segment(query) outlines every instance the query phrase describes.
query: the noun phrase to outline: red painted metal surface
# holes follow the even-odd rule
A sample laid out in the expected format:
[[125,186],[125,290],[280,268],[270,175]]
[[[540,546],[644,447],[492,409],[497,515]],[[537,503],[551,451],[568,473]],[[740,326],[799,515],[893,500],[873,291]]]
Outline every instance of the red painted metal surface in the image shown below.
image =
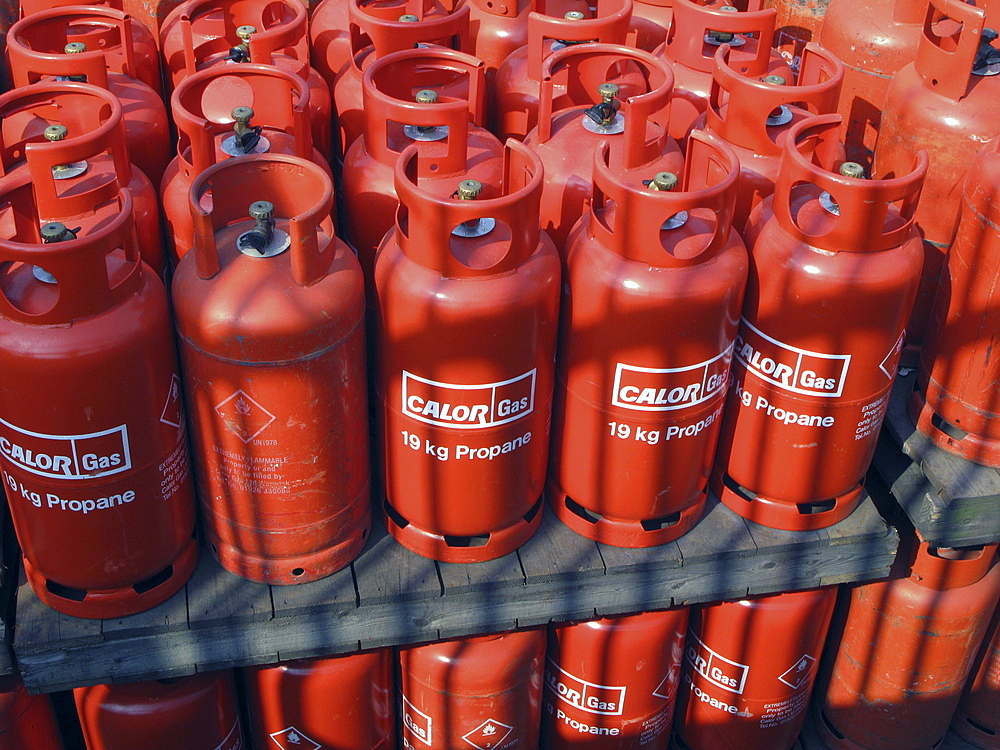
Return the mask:
[[774,35],[774,46],[791,65],[793,70],[797,70],[804,47],[810,42],[819,42],[830,0],[764,0],[764,6],[775,10],[777,14]]
[[[552,9],[563,13],[547,15],[548,6],[529,13],[526,44],[510,54],[499,68],[496,75],[491,130],[502,140],[513,137],[522,141],[538,122],[543,82],[548,73],[544,63],[553,52],[576,43],[593,41],[618,45],[626,43],[633,0],[597,0],[595,13],[591,13],[585,2]],[[584,19],[568,19],[562,16],[572,9],[584,14]],[[612,74],[609,69],[594,75],[615,77],[621,75],[621,70]],[[562,93],[566,83],[556,82],[556,90]]]
[[796,79],[780,84],[742,75],[735,65],[732,49],[721,48],[716,55],[709,105],[705,114],[693,127],[702,127],[719,136],[734,149],[741,163],[741,173],[734,222],[735,226],[742,231],[753,209],[765,198],[772,194],[778,174],[782,150],[781,139],[792,127],[810,116],[834,112],[844,68],[835,57],[818,46],[810,44],[805,47]]
[[[561,251],[573,226],[583,214],[585,201],[591,197],[594,153],[599,144],[606,141],[610,146],[609,162],[619,180],[636,186],[660,171],[681,172],[683,165],[683,154],[678,145],[667,133],[673,78],[669,65],[650,54],[619,45],[581,44],[564,48],[551,54],[544,62],[538,125],[524,140],[538,154],[546,172],[541,201],[541,224]],[[607,81],[621,87],[612,106],[620,106],[607,127],[596,122],[583,111],[593,105],[602,106],[600,88]]]
[[[370,527],[363,277],[357,260],[346,244],[334,237],[330,216],[334,201],[332,181],[321,167],[293,156],[265,154],[224,161],[206,170],[191,184],[194,247],[176,269],[172,287],[203,517],[211,549],[224,568],[247,579],[273,584],[303,583],[325,577],[347,565],[362,549]],[[256,222],[247,215],[258,201],[270,202],[274,216]]]
[[[15,87],[23,87],[47,78],[64,77],[86,82],[107,90],[120,100],[124,114],[130,159],[154,184],[158,184],[171,157],[169,126],[165,105],[156,92],[147,85],[116,70],[123,65],[119,55],[129,51],[128,44],[119,49],[88,49],[83,52],[68,54],[62,51],[63,45],[74,40],[56,27],[51,27],[49,19],[63,15],[67,12],[59,7],[23,19],[12,26],[7,37],[10,72]],[[136,70],[135,61],[125,58],[125,69]],[[122,23],[124,29],[130,21],[126,18]],[[128,38],[128,33],[121,31],[122,38]]]
[[30,175],[24,172],[1,181],[2,198],[13,206],[13,220],[0,244],[0,257],[6,264],[0,283],[0,341],[5,373],[0,389],[0,467],[29,582],[41,601],[68,615],[93,618],[119,617],[153,607],[181,588],[195,566],[194,509],[172,331],[164,285],[139,258],[128,191],[119,193],[119,214],[75,239],[40,245],[40,217],[32,195]]
[[247,155],[235,127],[233,112],[237,107],[249,107],[254,111],[249,126],[261,128],[261,141],[249,149],[252,154],[264,153],[289,154],[308,159],[329,169],[325,158],[313,146],[309,104],[312,91],[301,78],[276,67],[246,63],[239,65],[217,67],[195,73],[181,81],[171,97],[171,108],[178,135],[177,157],[170,163],[160,186],[168,247],[175,263],[187,253],[194,236],[188,194],[194,178],[215,163]]
[[511,748],[530,750],[538,749],[542,685],[546,637],[543,629],[531,630],[447,641],[423,646],[403,648],[399,651],[403,748],[414,750],[424,748],[449,750],[460,747],[484,749]]
[[680,676],[688,616],[687,607],[675,610],[640,614],[550,627],[546,660],[542,718],[542,743],[544,747],[559,750],[582,747],[623,750],[665,746],[669,738]]
[[817,727],[826,746],[837,749],[928,750],[939,746],[947,730],[1000,594],[1000,566],[996,559],[997,545],[967,549],[934,549],[920,543],[909,576],[852,587],[844,621],[832,632],[831,645],[836,649],[819,693]]
[[864,180],[837,174],[842,164],[841,121],[839,115],[827,115],[803,121],[788,133],[775,192],[754,212],[744,236],[751,251],[749,282],[734,353],[733,376],[711,487],[732,510],[763,525],[792,530],[820,529],[846,517],[860,502],[863,478],[873,454],[901,352],[904,328],[918,284],[921,250],[912,218],[926,166],[926,153],[915,154],[908,172],[892,179]]
[[617,546],[647,547],[673,540],[689,530],[702,514],[729,378],[729,368],[747,276],[747,251],[731,222],[739,164],[731,150],[711,135],[693,132],[684,169],[674,193],[628,183],[613,173],[606,143],[596,153],[592,208],[570,234],[563,291],[561,353],[556,395],[549,493],[550,507],[563,522],[585,537]]
[[[47,80],[0,96],[0,159],[4,176],[26,170],[29,174],[42,220],[66,220],[90,228],[112,219],[120,212],[117,198],[118,188],[127,187],[131,193],[141,257],[161,277],[165,268],[158,194],[148,178],[129,162],[121,103],[109,91],[88,84]],[[45,136],[46,128],[53,125],[66,127],[65,139],[49,142]]]
[[0,679],[0,750],[63,750],[64,747],[50,700],[46,695],[29,695],[18,677],[11,675]]
[[673,13],[673,0],[633,0],[633,10],[630,29],[635,35],[634,46],[645,51],[652,52],[665,42]]
[[[346,217],[345,237],[356,251],[368,280],[373,278],[376,250],[388,231],[394,226],[398,200],[393,182],[394,170],[400,151],[415,142],[421,158],[420,187],[440,198],[450,198],[461,179],[475,179],[485,184],[497,184],[503,176],[503,145],[483,127],[485,64],[470,55],[440,48],[399,51],[373,62],[363,76],[366,128],[345,155],[342,196]],[[438,98],[436,102],[416,103],[415,92],[434,91]],[[469,91],[467,99],[455,96],[456,88]],[[467,81],[456,87],[458,79]]]
[[986,11],[958,0],[930,0],[915,60],[897,72],[887,92],[874,164],[879,173],[903,172],[916,149],[928,151],[929,163],[924,192],[915,216],[924,241],[924,268],[921,284],[908,332],[908,343],[915,347],[922,343],[939,277],[958,222],[962,187],[969,165],[983,143],[1000,135],[1000,79],[993,75],[1000,70],[1000,63],[986,63],[977,68],[976,59],[990,46],[980,40],[986,18]]
[[837,595],[836,587],[692,607],[676,716],[678,746],[684,750],[756,750],[763,748],[787,750],[793,746],[806,718],[809,700]]
[[1000,375],[1000,367],[993,356],[993,332],[1000,329],[1000,292],[996,284],[1000,271],[1000,212],[997,205],[996,187],[1000,182],[1000,139],[995,139],[982,148],[973,160],[966,182],[959,225],[942,273],[929,324],[918,371],[918,386],[911,398],[911,411],[918,428],[946,450],[981,464],[1000,467],[1000,405],[995,385]]
[[118,685],[101,685],[77,688],[74,693],[79,718],[88,750],[180,750],[242,750],[246,747],[241,730],[233,676],[230,671],[204,673],[182,678]]
[[387,236],[376,259],[377,312],[379,363],[377,386],[382,415],[387,525],[391,533],[405,546],[421,555],[450,562],[491,560],[512,551],[527,540],[539,524],[548,445],[559,296],[559,258],[549,239],[538,230],[538,208],[543,176],[538,158],[518,142],[508,141],[503,183],[483,186],[481,198],[469,201],[441,198],[421,189],[417,148],[409,145],[397,163],[396,190],[402,203],[395,233]]
[[255,747],[280,747],[284,750],[330,748],[341,750],[391,750],[395,748],[395,724],[393,654],[391,648],[324,659],[299,660],[271,667],[254,667],[243,670],[252,740]]
[[951,727],[953,731],[974,745],[985,750],[1000,750],[1000,665],[1000,607],[998,607],[979,653],[972,676],[967,684],[952,720]]
[[723,0],[675,0],[672,24],[663,47],[658,51],[671,65],[675,76],[674,99],[671,109],[669,132],[674,139],[684,139],[698,119],[708,108],[717,56],[721,46],[727,42],[731,50],[725,60],[735,75],[756,81],[768,75],[779,75],[791,84],[793,75],[786,61],[770,45],[774,33],[776,12],[772,9],[760,9],[758,0],[750,0],[749,9],[739,12],[724,12],[721,7],[736,7]]

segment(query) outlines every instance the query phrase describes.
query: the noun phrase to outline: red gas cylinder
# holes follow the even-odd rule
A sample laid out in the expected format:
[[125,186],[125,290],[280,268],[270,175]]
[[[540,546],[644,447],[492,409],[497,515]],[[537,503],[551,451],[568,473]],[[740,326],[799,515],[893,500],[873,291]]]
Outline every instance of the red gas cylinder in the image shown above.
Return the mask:
[[786,82],[792,81],[792,73],[783,57],[769,46],[775,29],[775,11],[759,9],[759,0],[751,0],[750,6],[758,5],[756,9],[743,12],[723,0],[675,0],[673,20],[664,45],[659,52],[671,65],[675,76],[674,99],[670,115],[669,134],[676,139],[684,139],[699,117],[708,108],[717,54],[725,43],[730,49],[728,56],[723,58],[737,76],[757,80],[769,75],[779,76]]
[[996,559],[997,546],[957,549],[930,548],[921,542],[909,576],[852,587],[844,621],[832,632],[829,674],[825,672],[816,726],[826,746],[840,750],[925,750],[939,748],[989,625],[989,618],[1000,597],[1000,566]]
[[272,584],[302,583],[324,577],[347,565],[360,552],[370,528],[363,276],[357,260],[346,244],[334,237],[330,215],[334,202],[332,180],[319,166],[292,156],[265,153],[215,164],[195,179],[190,192],[195,245],[177,267],[172,286],[202,508],[207,537],[223,568],[251,580]]
[[[765,7],[773,8],[777,14],[773,40],[774,46],[790,64],[793,70],[798,70],[800,57],[806,44],[819,41],[830,0],[764,0]],[[863,24],[871,19],[861,19]]]
[[687,607],[675,610],[642,614],[550,627],[546,657],[542,742],[544,747],[559,750],[586,747],[637,750],[648,746],[664,748],[669,738],[680,674],[688,616]]
[[129,187],[133,201],[133,208],[142,259],[160,276],[165,269],[158,195],[148,178],[129,162],[121,103],[110,92],[88,84],[47,80],[0,95],[0,159],[4,176],[23,170],[30,173],[36,202],[42,221],[65,220],[89,229],[116,216],[120,209],[117,196],[120,187]]
[[119,617],[153,607],[181,588],[195,566],[194,507],[171,323],[163,284],[139,258],[128,190],[119,192],[119,213],[75,238],[74,232],[58,222],[42,225],[32,198],[30,174],[23,172],[0,181],[4,199],[14,208],[13,235],[0,239],[0,259],[7,263],[0,281],[0,343],[5,373],[0,388],[0,467],[29,582],[41,601],[65,614],[91,618]]
[[[678,144],[666,133],[673,79],[669,65],[650,54],[618,45],[582,44],[564,48],[551,54],[544,62],[538,125],[525,139],[525,144],[538,153],[546,172],[541,205],[542,226],[561,250],[572,227],[583,214],[585,202],[592,194],[592,177],[595,149],[605,140],[610,146],[609,162],[618,180],[637,187],[661,170],[678,173],[683,169],[683,155]],[[625,73],[620,79],[614,76],[616,70]],[[566,85],[559,94],[559,80]]]
[[[538,122],[539,100],[546,72],[543,64],[553,52],[583,42],[595,41],[606,44],[625,44],[628,32],[633,0],[596,0],[596,10],[593,15],[585,8],[569,9],[559,16],[533,11],[528,16],[527,43],[506,58],[496,73],[491,130],[502,140],[509,138],[524,139]],[[613,74],[609,68],[594,75],[619,77],[626,71],[616,70]],[[564,94],[565,83],[559,81],[557,91]]]
[[271,667],[244,668],[243,674],[253,745],[260,748],[280,747],[284,750],[332,748],[339,750],[394,750],[395,744],[393,652],[390,648],[324,659],[299,660]]
[[677,712],[677,746],[683,750],[763,750],[788,750],[793,747],[806,718],[809,700],[837,596],[836,587],[692,607]]
[[924,240],[924,270],[913,315],[908,328],[908,343],[915,347],[921,345],[942,267],[958,221],[962,186],[970,163],[982,144],[1000,134],[1000,78],[993,78],[1000,70],[1000,50],[990,44],[997,34],[984,28],[985,10],[958,0],[929,0],[915,61],[897,72],[887,92],[878,140],[875,167],[880,174],[904,172],[916,149],[926,149],[930,160],[923,196],[917,208],[916,221]]
[[769,527],[793,530],[824,528],[848,516],[861,499],[861,482],[871,461],[901,352],[905,324],[919,280],[920,240],[911,218],[926,168],[926,154],[918,152],[909,171],[891,179],[865,180],[858,165],[842,161],[841,117],[827,114],[801,122],[787,134],[775,192],[754,211],[744,236],[751,251],[749,282],[734,353],[733,376],[711,487],[738,514]]
[[468,179],[455,184],[457,199],[439,197],[422,189],[417,146],[407,146],[396,166],[396,190],[401,202],[396,231],[380,246],[376,267],[379,372],[377,386],[382,408],[387,526],[400,543],[421,555],[449,562],[472,562],[494,559],[514,550],[529,538],[539,524],[547,455],[559,300],[559,258],[549,238],[538,229],[538,208],[543,177],[539,159],[518,142],[509,141],[502,183],[489,185]]
[[683,175],[648,173],[649,187],[637,186],[615,175],[609,163],[609,146],[603,143],[596,153],[591,209],[569,236],[562,305],[561,353],[555,401],[549,503],[556,515],[577,532],[598,542],[627,547],[645,547],[668,542],[686,533],[702,515],[729,377],[729,368],[747,276],[747,248],[730,224],[740,164],[730,149],[717,139],[697,130],[691,136]]
[[961,700],[952,719],[951,727],[953,731],[977,747],[987,750],[1000,750],[1000,665],[1000,607],[998,607],[979,653],[974,671],[964,690]]
[[741,163],[741,170],[734,223],[739,230],[743,229],[754,207],[773,192],[782,152],[780,138],[798,123],[816,114],[824,114],[834,112],[844,68],[835,57],[816,45],[810,44],[803,51],[798,74],[794,80],[752,78],[744,75],[735,68],[731,50],[724,48],[717,51],[709,106],[704,116],[695,123],[695,127],[702,127],[719,136],[734,149]]
[[0,750],[63,750],[64,746],[59,733],[56,719],[49,698],[45,695],[29,695],[18,677],[13,675],[0,678]]
[[995,139],[980,149],[973,161],[966,181],[960,221],[940,281],[922,351],[916,389],[911,397],[911,411],[918,428],[946,450],[981,464],[1000,467],[1000,406],[995,385],[1000,375],[1000,366],[992,355],[992,336],[986,333],[1000,329],[1000,291],[996,288],[1000,273],[1000,217],[996,197],[996,185],[1000,184],[1000,139]]
[[[129,44],[117,49],[90,49],[67,34],[65,26],[52,26],[50,19],[67,14],[64,9],[58,8],[29,16],[13,25],[7,35],[7,52],[11,75],[16,88],[50,78],[86,82],[107,90],[120,100],[124,115],[130,159],[154,184],[158,184],[171,157],[169,122],[164,104],[158,93],[136,78],[117,72],[119,67],[129,71],[137,70],[135,60],[127,60]],[[131,21],[126,17],[119,26],[121,39],[130,38],[127,29]],[[124,68],[116,57],[126,54],[126,62]],[[119,21],[104,16],[109,23]]]
[[635,35],[634,46],[645,51],[652,52],[665,42],[673,13],[673,0],[633,0],[633,9],[630,29]]
[[890,81],[898,70],[913,60],[919,41],[927,4],[926,0],[836,0],[826,13],[820,35],[820,43],[834,54],[844,65],[844,78],[837,111],[848,125],[846,140],[848,158],[870,165],[880,127],[882,111]]
[[448,750],[467,747],[489,750],[503,748],[538,749],[543,668],[546,640],[544,630],[537,629],[441,642],[423,646],[404,648],[399,650],[403,748],[424,748]]
[[74,696],[87,750],[199,750],[243,750],[245,746],[239,721],[239,714],[232,672],[227,670],[194,675],[187,677],[122,685],[99,685],[74,689]]
[[[420,187],[440,198],[450,198],[461,179],[475,179],[486,185],[498,185],[503,173],[503,148],[498,140],[481,126],[483,118],[484,63],[469,55],[442,48],[420,48],[393,53],[372,63],[363,76],[366,128],[345,155],[342,194],[347,216],[345,237],[358,254],[367,279],[373,278],[375,252],[387,232],[394,226],[398,201],[393,183],[394,168],[400,152],[414,142],[420,154]],[[454,83],[460,78],[467,78],[468,98],[455,97]]]
[[289,154],[308,159],[330,171],[325,159],[313,146],[309,111],[310,89],[301,78],[273,66],[246,63],[200,71],[182,80],[171,97],[171,107],[178,134],[177,156],[170,164],[161,183],[161,192],[168,244],[174,263],[184,256],[192,241],[193,233],[188,193],[195,177],[217,162],[262,153]]

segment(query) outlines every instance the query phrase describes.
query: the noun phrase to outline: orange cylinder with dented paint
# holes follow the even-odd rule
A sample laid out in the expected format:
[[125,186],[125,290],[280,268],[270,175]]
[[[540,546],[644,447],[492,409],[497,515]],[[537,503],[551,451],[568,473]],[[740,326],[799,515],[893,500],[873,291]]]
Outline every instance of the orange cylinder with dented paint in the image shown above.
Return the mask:
[[532,750],[538,748],[546,635],[542,628],[455,640],[399,649],[403,747],[449,750],[469,746],[482,750],[505,748]]
[[19,677],[14,674],[0,678],[0,750],[63,750],[64,746],[59,731],[52,705],[47,695],[29,695]]
[[991,624],[977,658],[977,666],[966,686],[951,723],[951,729],[972,744],[985,750],[1000,750],[1000,654],[1000,606],[995,611]]
[[629,750],[647,747],[665,747],[670,734],[680,675],[688,617],[687,607],[663,612],[653,612],[553,626],[549,630],[542,717],[542,745],[553,750],[567,750],[583,746],[605,750]]
[[671,541],[688,531],[702,515],[729,377],[729,368],[747,276],[747,249],[731,224],[739,164],[731,150],[715,137],[699,131],[691,134],[683,174],[648,172],[649,187],[631,185],[615,175],[609,163],[610,149],[605,142],[595,154],[594,195],[589,212],[569,236],[563,289],[561,351],[557,385],[548,502],[557,516],[578,533],[599,542],[628,547],[646,547]]
[[906,321],[916,293],[921,263],[920,238],[913,224],[913,213],[926,168],[926,153],[916,153],[907,172],[892,179],[865,180],[856,165],[843,162],[840,116],[827,115],[803,121],[786,134],[775,192],[754,211],[744,236],[751,251],[749,280],[733,361],[733,375],[712,482],[713,489],[730,509],[765,526],[794,530],[824,528],[848,516],[862,499],[862,481],[872,458],[902,349]]
[[775,10],[777,15],[773,41],[773,45],[791,66],[793,70],[797,70],[804,47],[811,42],[819,42],[830,0],[764,0],[764,6]]

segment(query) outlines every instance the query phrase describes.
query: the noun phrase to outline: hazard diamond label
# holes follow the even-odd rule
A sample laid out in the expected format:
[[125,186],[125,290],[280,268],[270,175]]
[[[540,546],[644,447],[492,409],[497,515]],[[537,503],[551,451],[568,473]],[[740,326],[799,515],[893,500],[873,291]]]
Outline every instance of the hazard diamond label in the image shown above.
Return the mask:
[[817,660],[808,654],[804,654],[795,664],[778,677],[779,680],[793,689],[797,689],[805,684],[811,676]]
[[499,746],[513,730],[513,727],[489,718],[475,729],[463,736],[464,740],[472,746],[481,750],[490,750]]
[[180,428],[182,417],[180,390],[180,380],[177,374],[173,374],[171,378],[171,384],[165,404],[161,414],[160,421],[168,425]]
[[662,698],[666,700],[671,700],[675,697],[679,678],[679,668],[676,664],[671,666],[667,674],[653,692],[653,696]]
[[216,405],[215,410],[222,418],[227,428],[241,439],[244,443],[248,443],[255,438],[262,432],[277,418],[241,389],[237,389],[232,395]]
[[904,329],[899,336],[892,348],[879,365],[879,369],[892,381],[895,371],[896,371],[902,351],[906,333]]
[[302,733],[293,726],[279,732],[276,732],[269,735],[273,742],[282,750],[319,750],[323,746]]

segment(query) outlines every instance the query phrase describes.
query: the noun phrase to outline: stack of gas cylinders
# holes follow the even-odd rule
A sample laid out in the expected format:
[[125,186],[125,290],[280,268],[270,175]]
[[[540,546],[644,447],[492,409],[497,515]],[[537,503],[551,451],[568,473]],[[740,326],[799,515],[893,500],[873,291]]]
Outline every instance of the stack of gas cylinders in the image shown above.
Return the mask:
[[[117,618],[152,608],[182,589],[197,563],[198,535],[225,570],[265,585],[313,582],[346,567],[364,548],[374,520],[413,553],[452,564],[495,560],[527,542],[548,510],[584,538],[631,549],[670,543],[699,523],[710,493],[747,521],[789,531],[823,530],[857,508],[899,365],[920,368],[911,407],[918,428],[948,452],[1000,468],[999,361],[991,355],[1000,324],[1000,216],[1000,53],[992,5],[950,0],[715,0],[322,0],[184,0],[161,19],[121,6],[26,0],[6,39],[11,88],[0,100],[0,472],[30,585],[42,602],[71,617]],[[432,748],[574,747],[793,748],[817,684],[811,730],[827,748],[936,749],[949,725],[980,748],[1000,748],[996,605],[1000,592],[996,547],[937,548],[911,538],[890,580],[841,591],[807,591],[461,640],[385,652],[245,672],[240,690],[251,729],[242,734],[229,675],[78,689],[75,697],[88,749],[126,747],[134,716],[151,726],[141,747],[262,747],[387,747]],[[11,686],[9,716],[35,722],[48,705]],[[328,683],[336,686],[337,708],[317,701]],[[181,723],[195,725],[201,739],[177,739]]]

